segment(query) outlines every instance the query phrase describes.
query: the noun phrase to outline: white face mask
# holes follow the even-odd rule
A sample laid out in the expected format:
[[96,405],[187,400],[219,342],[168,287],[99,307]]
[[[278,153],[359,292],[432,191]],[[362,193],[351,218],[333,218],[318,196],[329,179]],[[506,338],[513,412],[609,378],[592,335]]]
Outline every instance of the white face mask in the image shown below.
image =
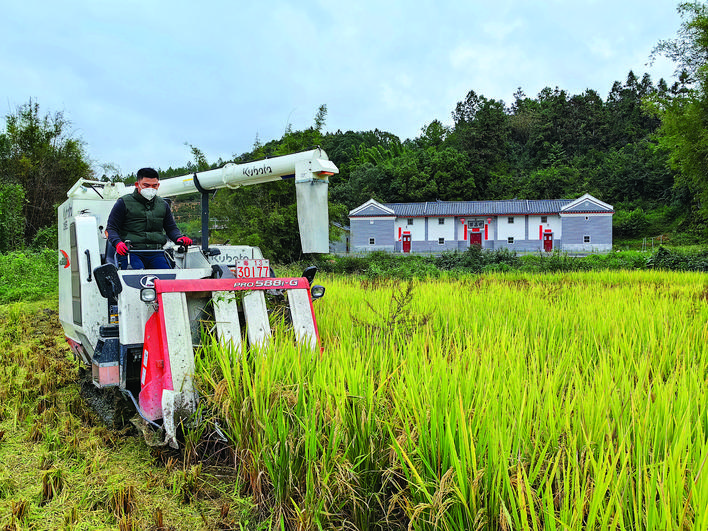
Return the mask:
[[156,196],[157,192],[158,191],[154,188],[144,188],[140,190],[140,194],[147,200],[151,200]]

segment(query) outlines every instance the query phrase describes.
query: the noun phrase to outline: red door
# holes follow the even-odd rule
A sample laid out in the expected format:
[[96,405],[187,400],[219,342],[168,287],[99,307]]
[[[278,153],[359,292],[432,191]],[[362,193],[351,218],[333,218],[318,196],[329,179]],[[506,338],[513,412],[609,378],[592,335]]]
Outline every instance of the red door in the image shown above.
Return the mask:
[[547,252],[551,252],[553,248],[553,234],[551,233],[545,233],[543,236],[543,241],[544,251]]
[[481,247],[482,245],[482,233],[480,232],[473,232],[471,233],[470,234],[470,246],[476,245],[477,246]]
[[404,233],[402,236],[402,248],[404,253],[409,253],[411,249],[411,237],[410,233]]

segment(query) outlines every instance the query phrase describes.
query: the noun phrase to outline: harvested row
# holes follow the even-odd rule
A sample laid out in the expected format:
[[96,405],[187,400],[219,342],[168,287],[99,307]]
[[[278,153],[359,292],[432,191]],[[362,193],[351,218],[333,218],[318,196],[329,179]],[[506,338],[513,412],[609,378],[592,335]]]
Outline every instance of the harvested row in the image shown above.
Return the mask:
[[147,446],[143,438],[129,425],[119,431],[108,429],[91,411],[80,392],[79,367],[66,345],[57,316],[55,300],[30,304],[22,303],[0,306],[0,530],[142,530],[167,531],[227,529],[242,529],[249,517],[250,503],[230,495],[234,491],[230,476],[204,466],[187,464],[174,452]]

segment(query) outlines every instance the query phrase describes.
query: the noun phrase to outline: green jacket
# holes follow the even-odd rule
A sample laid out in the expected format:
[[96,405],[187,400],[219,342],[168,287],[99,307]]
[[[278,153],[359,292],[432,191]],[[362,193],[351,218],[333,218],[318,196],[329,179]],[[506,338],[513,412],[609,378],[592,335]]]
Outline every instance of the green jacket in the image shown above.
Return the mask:
[[108,238],[115,247],[121,241],[130,240],[134,250],[161,249],[167,241],[166,233],[173,242],[182,236],[177,227],[167,202],[162,198],[158,196],[149,201],[144,198],[136,188],[133,192],[118,199],[112,210],[107,223]]

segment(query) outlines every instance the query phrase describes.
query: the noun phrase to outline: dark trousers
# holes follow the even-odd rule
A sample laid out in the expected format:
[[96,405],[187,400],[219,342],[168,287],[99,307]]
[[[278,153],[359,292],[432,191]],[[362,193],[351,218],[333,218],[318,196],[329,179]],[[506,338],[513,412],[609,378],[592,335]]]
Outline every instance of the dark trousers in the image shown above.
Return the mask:
[[[165,256],[164,252],[160,251],[143,252],[137,251],[132,251],[130,254],[130,265],[132,269],[171,269],[171,267]],[[128,256],[117,255],[120,270],[124,270],[128,269]]]

